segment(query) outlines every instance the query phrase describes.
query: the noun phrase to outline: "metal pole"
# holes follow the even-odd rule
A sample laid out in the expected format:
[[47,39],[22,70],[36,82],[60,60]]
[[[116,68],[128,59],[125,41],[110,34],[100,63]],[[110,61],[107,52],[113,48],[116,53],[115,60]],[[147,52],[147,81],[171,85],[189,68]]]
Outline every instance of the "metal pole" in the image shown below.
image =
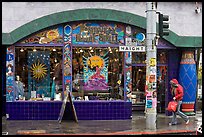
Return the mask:
[[156,129],[156,125],[157,107],[156,87],[157,79],[157,67],[156,69],[157,64],[156,60],[157,55],[156,42],[156,19],[157,21],[156,12],[156,2],[147,2],[146,5],[146,16],[147,20],[146,39],[147,49],[146,58],[146,85],[145,89],[146,93],[146,103],[145,107],[146,123],[146,128],[151,130],[155,130]]

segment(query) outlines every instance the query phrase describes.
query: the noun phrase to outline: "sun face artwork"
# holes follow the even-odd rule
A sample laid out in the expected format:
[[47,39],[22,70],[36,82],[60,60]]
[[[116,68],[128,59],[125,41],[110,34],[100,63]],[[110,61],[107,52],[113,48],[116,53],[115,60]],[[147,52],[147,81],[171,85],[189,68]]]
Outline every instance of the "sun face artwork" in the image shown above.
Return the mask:
[[42,79],[43,78],[46,76],[47,70],[46,65],[44,63],[40,63],[38,60],[37,62],[33,63],[31,67],[31,71],[33,75],[33,79],[34,78],[38,80]]

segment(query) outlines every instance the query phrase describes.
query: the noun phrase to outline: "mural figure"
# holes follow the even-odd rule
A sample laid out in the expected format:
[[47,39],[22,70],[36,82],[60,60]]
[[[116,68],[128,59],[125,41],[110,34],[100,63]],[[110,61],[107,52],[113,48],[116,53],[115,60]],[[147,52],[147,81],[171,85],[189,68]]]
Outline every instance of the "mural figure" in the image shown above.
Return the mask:
[[107,53],[103,56],[101,56],[95,55],[88,58],[83,57],[84,69],[84,90],[108,90],[108,60]]

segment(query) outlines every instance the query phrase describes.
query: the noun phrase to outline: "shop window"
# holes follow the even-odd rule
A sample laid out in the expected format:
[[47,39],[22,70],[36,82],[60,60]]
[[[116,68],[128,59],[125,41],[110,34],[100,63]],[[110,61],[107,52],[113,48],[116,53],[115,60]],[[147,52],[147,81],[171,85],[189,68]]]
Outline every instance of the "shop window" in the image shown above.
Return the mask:
[[138,67],[133,66],[132,71],[132,78],[133,82],[132,80],[133,86],[132,85],[133,89],[132,93],[133,97],[132,102],[134,104],[141,103],[145,103],[145,91],[146,75],[146,67],[144,66],[136,66]]
[[133,52],[132,55],[132,63],[135,64],[145,64],[146,57],[146,53],[144,52]]
[[122,75],[123,71],[123,53],[119,52],[118,53],[118,48],[95,48],[89,47],[91,48],[73,48],[72,53],[72,63],[73,85],[72,90],[74,95],[76,99],[85,100],[85,98],[91,100],[102,100],[119,99],[123,99],[123,88],[122,90],[123,84],[123,79],[124,79]]
[[15,75],[16,79],[15,90],[16,94],[15,95],[16,100],[61,100],[62,86],[62,47],[16,47],[15,52]]
[[166,64],[167,62],[167,57],[166,52],[162,51],[158,51],[157,54],[157,60],[158,62],[156,63],[161,64]]

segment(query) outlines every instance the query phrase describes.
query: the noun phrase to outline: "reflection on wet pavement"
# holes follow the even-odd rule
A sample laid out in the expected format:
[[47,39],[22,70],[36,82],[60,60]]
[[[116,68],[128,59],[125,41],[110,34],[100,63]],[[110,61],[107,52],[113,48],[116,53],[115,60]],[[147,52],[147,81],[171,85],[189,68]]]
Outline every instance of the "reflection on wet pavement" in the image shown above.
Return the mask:
[[[132,119],[128,120],[81,120],[77,123],[73,121],[69,120],[63,120],[60,125],[57,120],[8,120],[7,121],[5,117],[2,117],[2,131],[8,131],[10,136],[11,135],[16,135],[19,130],[45,130],[47,134],[103,134],[112,133],[133,132],[147,132],[152,130],[146,130],[146,120],[144,114],[134,114],[133,112],[133,116]],[[178,120],[179,124],[174,126],[168,126],[168,124],[171,118],[164,115],[158,115],[157,118],[157,128],[155,132],[162,131],[184,130],[196,130],[197,126],[197,122],[201,122],[195,119],[195,117],[191,117],[190,119],[190,123],[186,126],[185,123],[182,119],[178,117]],[[202,113],[201,116],[199,117],[202,117]]]
[[52,120],[42,121],[35,120],[37,121],[28,120],[22,121],[24,120],[8,120],[10,121],[2,120],[4,121],[2,125],[4,127],[3,130],[4,131],[8,131],[10,135],[13,135],[17,133],[17,131],[22,130],[46,130],[46,133],[57,134],[65,133],[66,134],[75,134],[80,133],[78,134],[87,133],[108,133],[109,131],[114,132],[127,130],[131,130],[132,128],[132,121],[130,120],[103,120],[83,120],[76,123],[73,121],[65,121],[64,119],[60,125],[56,119],[56,121]]

